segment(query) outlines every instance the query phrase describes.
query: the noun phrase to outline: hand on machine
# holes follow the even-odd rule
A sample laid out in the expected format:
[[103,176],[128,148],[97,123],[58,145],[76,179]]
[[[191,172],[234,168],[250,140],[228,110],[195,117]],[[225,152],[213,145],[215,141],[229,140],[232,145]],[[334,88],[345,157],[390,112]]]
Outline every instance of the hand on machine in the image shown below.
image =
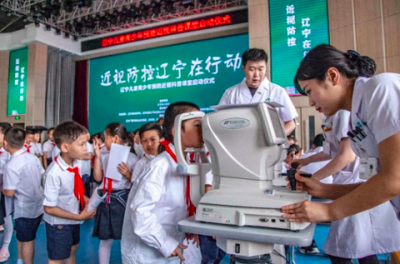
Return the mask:
[[[297,182],[295,176],[297,172],[297,169],[299,164],[295,162],[294,161],[291,165],[291,167],[288,171],[287,169],[287,177],[289,181],[291,189],[292,190],[296,190],[296,184]],[[312,177],[312,174],[298,173],[300,176],[310,178]]]

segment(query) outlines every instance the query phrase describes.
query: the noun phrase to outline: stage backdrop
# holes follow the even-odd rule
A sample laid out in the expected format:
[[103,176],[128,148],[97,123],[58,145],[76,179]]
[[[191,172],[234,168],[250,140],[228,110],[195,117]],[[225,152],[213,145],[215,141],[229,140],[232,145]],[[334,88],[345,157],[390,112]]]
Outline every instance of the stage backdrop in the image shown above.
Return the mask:
[[89,129],[91,133],[102,132],[108,123],[119,122],[125,125],[130,132],[149,122],[154,122],[163,115],[169,104],[179,101],[187,101],[195,103],[205,112],[212,111],[211,106],[217,105],[225,90],[230,87],[242,81],[244,77],[241,56],[243,52],[249,48],[248,39],[248,34],[230,36],[156,48],[95,59],[90,60],[89,81]]

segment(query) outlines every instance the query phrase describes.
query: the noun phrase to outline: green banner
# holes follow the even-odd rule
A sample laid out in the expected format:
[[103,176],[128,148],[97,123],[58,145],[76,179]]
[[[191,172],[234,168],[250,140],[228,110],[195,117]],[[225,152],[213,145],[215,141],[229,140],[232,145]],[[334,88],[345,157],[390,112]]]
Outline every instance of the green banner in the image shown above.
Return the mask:
[[133,52],[90,60],[89,95],[89,128],[92,133],[101,132],[110,122],[119,122],[123,124],[131,131],[149,122],[154,122],[163,115],[169,104],[179,101],[187,101],[195,103],[205,112],[212,112],[211,106],[218,104],[225,90],[243,80],[242,61],[241,56],[243,52],[249,48],[248,39],[248,34],[232,36],[187,43]]
[[7,104],[7,115],[9,116],[26,115],[26,91],[27,85],[28,63],[28,48],[24,48],[10,52],[9,69],[8,89]]
[[284,87],[290,95],[296,95],[298,91],[295,91],[293,80],[300,63],[304,56],[314,47],[320,44],[329,44],[329,33],[327,4],[327,0],[269,0],[270,26],[271,33],[270,37],[271,47],[271,62],[272,82]]

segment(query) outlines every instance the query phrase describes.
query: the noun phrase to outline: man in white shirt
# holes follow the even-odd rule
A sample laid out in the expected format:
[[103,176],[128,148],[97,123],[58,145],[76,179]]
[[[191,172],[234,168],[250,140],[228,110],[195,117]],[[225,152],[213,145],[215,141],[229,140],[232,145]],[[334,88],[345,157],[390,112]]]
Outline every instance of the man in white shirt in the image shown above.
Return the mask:
[[298,115],[294,106],[287,93],[284,88],[270,82],[265,76],[266,70],[267,68],[268,56],[264,50],[260,49],[252,48],[243,53],[242,58],[243,64],[242,68],[246,78],[240,83],[226,90],[220,101],[219,105],[234,104],[243,104],[264,102],[275,102],[280,104],[284,107],[279,108],[278,111],[279,116],[284,123],[285,132],[288,135],[294,130],[295,126],[294,120]]

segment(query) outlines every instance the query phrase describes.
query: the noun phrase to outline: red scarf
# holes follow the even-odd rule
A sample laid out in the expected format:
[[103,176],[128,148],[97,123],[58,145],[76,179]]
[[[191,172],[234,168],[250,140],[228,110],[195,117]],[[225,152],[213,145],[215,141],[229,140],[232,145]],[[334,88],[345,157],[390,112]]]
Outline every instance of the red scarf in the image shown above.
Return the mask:
[[51,143],[53,146],[54,147],[57,145],[55,143]]
[[105,176],[104,175],[103,191],[103,193],[106,193],[106,182],[108,185],[107,194],[107,198],[106,207],[108,203],[109,203],[110,199],[110,194],[112,190],[112,179],[108,178]]
[[28,153],[30,153],[30,148],[32,147],[25,144],[24,146],[27,150]]
[[[85,190],[81,176],[79,173],[79,168],[77,167],[73,167],[75,168],[69,168],[66,170],[74,174],[74,194],[77,200],[80,201],[81,209],[82,210],[83,210],[85,202],[84,197]],[[55,157],[55,161],[58,165],[57,157]]]
[[[195,214],[196,208],[191,201],[190,196],[190,176],[187,176],[186,185],[186,193],[185,191],[186,197],[187,213],[188,217],[192,216]],[[177,164],[177,159],[175,154],[171,149],[169,146],[170,142],[167,140],[165,140],[159,143],[164,146],[166,151]]]

